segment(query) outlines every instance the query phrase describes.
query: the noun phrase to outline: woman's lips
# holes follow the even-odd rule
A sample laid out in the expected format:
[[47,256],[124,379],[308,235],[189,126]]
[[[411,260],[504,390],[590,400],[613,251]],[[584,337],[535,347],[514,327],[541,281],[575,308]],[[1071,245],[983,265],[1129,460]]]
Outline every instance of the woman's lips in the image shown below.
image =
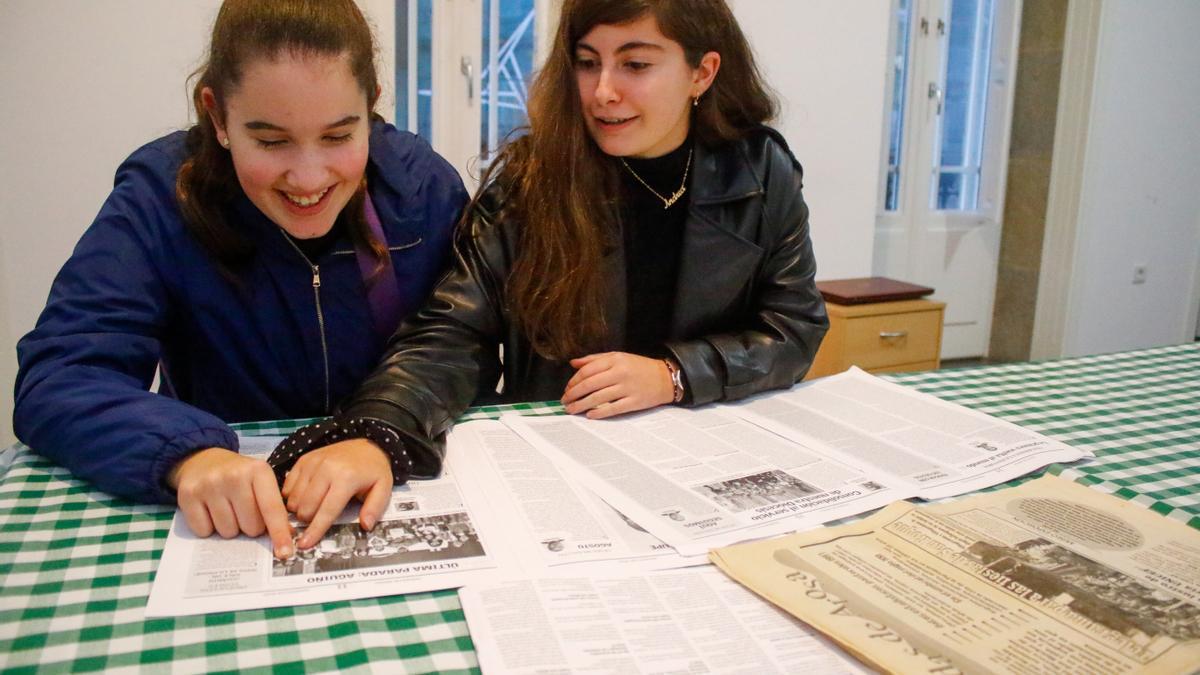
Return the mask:
[[594,117],[597,128],[603,131],[610,132],[615,132],[623,130],[632,124],[637,118],[636,116],[623,118],[615,117]]
[[329,186],[322,191],[305,195],[298,195],[281,190],[277,190],[288,209],[298,214],[305,215],[320,211],[328,201],[334,190],[335,186]]

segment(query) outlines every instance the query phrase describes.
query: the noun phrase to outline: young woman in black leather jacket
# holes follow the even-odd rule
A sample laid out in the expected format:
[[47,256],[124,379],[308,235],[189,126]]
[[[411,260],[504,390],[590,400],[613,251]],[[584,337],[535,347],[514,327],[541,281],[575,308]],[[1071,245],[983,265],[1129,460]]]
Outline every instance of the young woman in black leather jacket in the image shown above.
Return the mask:
[[700,405],[790,386],[805,375],[829,323],[818,291],[799,166],[780,135],[763,125],[776,111],[736,21],[723,0],[567,0],[550,54],[531,91],[529,133],[505,146],[456,233],[455,262],[423,310],[400,325],[381,364],[335,417],[284,442],[274,460],[289,508],[313,523],[299,545],[313,545],[335,516],[338,500],[322,503],[326,489],[310,479],[316,464],[306,450],[341,443],[375,443],[392,456],[398,482],[439,472],[445,432],[471,402],[560,399],[569,413],[601,418],[667,404]]

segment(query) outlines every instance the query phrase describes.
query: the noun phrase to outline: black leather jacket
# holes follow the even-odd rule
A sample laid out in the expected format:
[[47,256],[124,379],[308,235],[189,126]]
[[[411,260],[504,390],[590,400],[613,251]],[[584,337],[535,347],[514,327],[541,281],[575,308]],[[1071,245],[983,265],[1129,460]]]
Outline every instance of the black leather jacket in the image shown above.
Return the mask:
[[[696,144],[671,335],[666,347],[677,358],[687,382],[690,406],[739,399],[764,390],[791,386],[806,374],[828,325],[824,304],[814,282],[815,264],[809,235],[808,210],[801,194],[802,170],[778,133],[764,127],[743,140],[708,149]],[[342,416],[381,419],[402,433],[416,465],[413,476],[434,475],[440,470],[444,433],[473,400],[511,402],[559,399],[573,371],[567,363],[547,360],[535,353],[510,318],[503,288],[517,254],[520,223],[497,218],[503,191],[492,185],[457,234],[453,266],[437,286],[426,307],[400,325],[379,367],[342,407]],[[626,322],[624,253],[619,246],[605,258],[608,295],[608,349],[620,351]],[[503,393],[495,394],[497,378],[503,373]],[[497,347],[503,345],[503,364]]]

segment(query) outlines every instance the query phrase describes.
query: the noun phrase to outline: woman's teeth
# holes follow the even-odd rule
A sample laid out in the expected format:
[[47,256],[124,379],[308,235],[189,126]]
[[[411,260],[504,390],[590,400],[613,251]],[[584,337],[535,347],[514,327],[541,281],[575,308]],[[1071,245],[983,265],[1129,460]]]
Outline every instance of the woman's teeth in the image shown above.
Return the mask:
[[288,193],[284,193],[287,199],[298,206],[307,207],[315,205],[323,198],[330,188],[326,189],[316,194],[304,196]]

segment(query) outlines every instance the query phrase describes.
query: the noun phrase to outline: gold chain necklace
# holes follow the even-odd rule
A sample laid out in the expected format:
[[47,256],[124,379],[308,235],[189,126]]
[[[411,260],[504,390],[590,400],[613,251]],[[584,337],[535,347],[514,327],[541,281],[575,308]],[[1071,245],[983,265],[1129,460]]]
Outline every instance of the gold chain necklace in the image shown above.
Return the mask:
[[688,157],[686,163],[680,188],[669,197],[665,197],[653,188],[635,172],[631,166],[627,163],[623,157],[619,158],[622,164],[636,180],[664,203],[664,210],[668,209],[680,199],[685,193],[687,189],[687,178],[692,158],[692,149],[689,149]]

